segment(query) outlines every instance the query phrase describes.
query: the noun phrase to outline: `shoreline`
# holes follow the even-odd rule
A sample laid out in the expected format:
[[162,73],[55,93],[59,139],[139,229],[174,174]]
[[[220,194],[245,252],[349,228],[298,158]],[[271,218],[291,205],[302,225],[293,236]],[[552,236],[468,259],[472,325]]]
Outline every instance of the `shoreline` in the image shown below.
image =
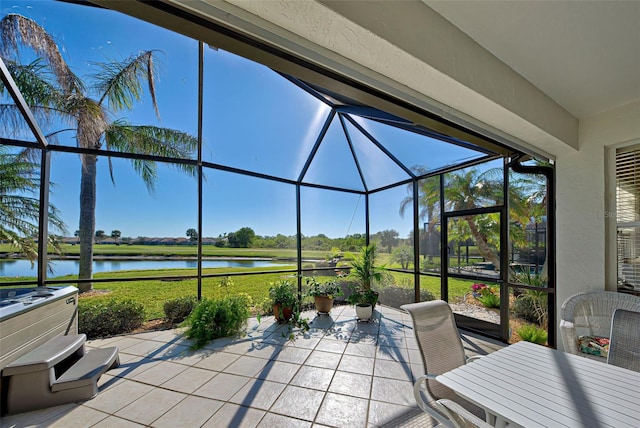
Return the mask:
[[[181,260],[196,261],[198,260],[197,256],[155,255],[94,255],[93,260],[144,260],[154,260],[158,261],[167,260]],[[287,260],[267,257],[249,257],[227,256],[203,256],[201,260],[222,260],[255,261],[264,261]],[[49,260],[79,260],[79,255],[64,255],[66,256],[49,255]]]
[[[168,260],[179,260],[198,261],[197,256],[161,255],[102,255],[98,254],[93,257],[94,261],[99,260],[104,261],[113,260],[117,261],[120,260],[124,261],[149,260],[157,261]],[[264,257],[217,256],[202,256],[202,261],[214,261],[218,260],[223,261],[287,261],[295,262],[297,260],[292,258]],[[51,254],[47,256],[49,260],[79,260],[79,255],[59,255]],[[5,253],[0,255],[0,260],[29,260],[17,254],[13,254]],[[318,260],[306,260],[305,258],[304,262],[313,262]]]

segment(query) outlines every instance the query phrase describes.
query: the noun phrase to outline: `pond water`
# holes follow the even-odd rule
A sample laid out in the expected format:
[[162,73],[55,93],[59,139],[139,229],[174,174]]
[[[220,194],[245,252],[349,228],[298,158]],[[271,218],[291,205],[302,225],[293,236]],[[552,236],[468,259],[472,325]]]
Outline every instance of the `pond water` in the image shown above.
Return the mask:
[[[176,269],[197,269],[197,260],[94,260],[93,265],[93,273],[133,270]],[[202,260],[202,268],[229,268],[238,267],[251,268],[266,267],[289,266],[294,263],[276,262],[261,260]],[[14,259],[0,259],[0,277],[8,277],[25,276],[37,277],[36,267],[32,269],[31,264],[28,260]],[[55,260],[51,262],[54,273],[49,273],[47,278],[52,278],[67,275],[77,275],[80,263],[76,260]]]

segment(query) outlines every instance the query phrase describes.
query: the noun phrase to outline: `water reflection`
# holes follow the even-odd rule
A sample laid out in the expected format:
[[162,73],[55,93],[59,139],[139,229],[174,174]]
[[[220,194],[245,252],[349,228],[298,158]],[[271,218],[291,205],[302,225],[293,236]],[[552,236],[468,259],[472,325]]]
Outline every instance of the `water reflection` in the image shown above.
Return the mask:
[[[95,260],[93,264],[93,273],[134,270],[179,269],[197,269],[197,260]],[[36,265],[32,266],[28,260],[12,259],[2,259],[0,263],[0,276],[7,277],[37,277]],[[287,266],[287,263],[258,260],[203,260],[202,264],[203,268],[227,268],[240,267],[249,268]],[[52,278],[59,276],[74,275],[78,273],[79,262],[75,260],[57,260],[50,262],[54,272],[48,276]]]

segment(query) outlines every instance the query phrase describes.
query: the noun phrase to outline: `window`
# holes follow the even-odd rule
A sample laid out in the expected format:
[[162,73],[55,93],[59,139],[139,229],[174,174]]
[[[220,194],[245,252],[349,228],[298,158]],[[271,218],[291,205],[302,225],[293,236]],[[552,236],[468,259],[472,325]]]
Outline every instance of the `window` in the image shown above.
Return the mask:
[[616,154],[616,225],[617,247],[617,273],[619,286],[636,290],[640,290],[640,145],[624,149],[619,149]]

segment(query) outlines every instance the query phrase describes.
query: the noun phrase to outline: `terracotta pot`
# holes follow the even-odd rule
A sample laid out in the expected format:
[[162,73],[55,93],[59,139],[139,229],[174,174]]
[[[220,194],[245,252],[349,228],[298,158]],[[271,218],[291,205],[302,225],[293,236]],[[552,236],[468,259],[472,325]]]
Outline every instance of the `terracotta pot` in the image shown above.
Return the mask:
[[328,314],[331,310],[333,305],[333,298],[331,298],[327,296],[315,296],[315,306],[318,313],[324,313]]
[[356,316],[359,321],[369,321],[372,315],[373,309],[371,304],[367,303],[361,303],[356,305],[355,310],[356,308]]
[[274,305],[273,306],[273,311],[275,319],[279,322],[286,322],[290,320],[292,316],[293,312],[292,308],[288,307],[283,308],[278,304]]

